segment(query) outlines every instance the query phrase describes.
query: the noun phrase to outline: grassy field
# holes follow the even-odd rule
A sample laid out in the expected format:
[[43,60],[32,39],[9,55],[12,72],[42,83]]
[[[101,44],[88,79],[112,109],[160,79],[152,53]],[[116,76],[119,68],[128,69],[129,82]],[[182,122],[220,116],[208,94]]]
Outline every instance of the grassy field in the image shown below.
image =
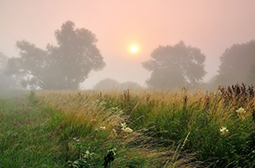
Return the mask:
[[128,90],[124,91],[95,92],[89,91],[80,92],[76,91],[43,91],[31,92],[18,97],[0,98],[0,168],[19,167],[119,167],[127,168],[150,167],[172,168],[177,167],[255,167],[255,125],[254,91],[249,87],[237,85],[229,88],[222,88],[213,92],[198,91],[190,93],[185,89],[169,92],[141,90],[134,92]]

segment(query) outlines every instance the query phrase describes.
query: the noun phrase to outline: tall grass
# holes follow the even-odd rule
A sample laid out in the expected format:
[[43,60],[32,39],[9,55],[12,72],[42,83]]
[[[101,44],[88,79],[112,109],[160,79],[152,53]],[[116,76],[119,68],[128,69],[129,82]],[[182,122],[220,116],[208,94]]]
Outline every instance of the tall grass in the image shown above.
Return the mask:
[[[38,107],[43,107],[43,110],[48,119],[46,126],[49,138],[54,142],[54,146],[48,159],[59,159],[58,164],[65,162],[64,167],[162,167],[166,168],[181,167],[253,167],[255,164],[255,145],[254,122],[255,102],[252,96],[253,92],[250,87],[245,87],[245,85],[237,85],[229,87],[222,87],[218,90],[214,92],[197,91],[192,93],[185,89],[168,92],[142,90],[134,92],[129,90],[123,91],[95,92],[47,91],[43,91],[30,94],[29,100],[34,103]],[[126,133],[123,128],[124,122],[131,131]],[[106,159],[112,157],[106,166]],[[38,131],[38,135],[40,138],[40,132]],[[110,156],[110,151],[114,151]]]
[[[113,167],[139,167],[143,166],[162,167],[162,166],[169,167],[169,165],[173,163],[178,167],[182,166],[195,165],[193,161],[195,158],[193,153],[184,153],[181,156],[182,151],[177,150],[172,146],[162,146],[163,142],[158,142],[158,136],[154,136],[154,128],[155,124],[148,121],[140,122],[145,117],[141,115],[134,119],[135,115],[137,115],[137,110],[144,106],[144,103],[139,104],[143,97],[143,93],[139,93],[140,97],[138,95],[133,95],[128,91],[123,92],[125,93],[112,91],[107,93],[69,92],[38,92],[36,98],[38,100],[49,105],[52,109],[62,112],[64,118],[54,120],[56,126],[57,125],[55,134],[59,137],[60,146],[66,146],[65,149],[66,160],[75,160],[78,156],[75,150],[75,145],[70,139],[70,137],[79,139],[88,146],[90,150],[100,155],[95,160],[96,165],[92,166],[97,167],[103,164],[106,151],[110,149],[117,148],[117,154],[113,163],[112,162]],[[135,131],[131,133],[126,133],[121,130],[121,124],[124,122]],[[169,159],[171,156],[175,156],[175,159]],[[100,130],[101,127],[105,127],[105,130]]]
[[[150,92],[144,91],[133,93],[131,91],[98,93],[88,93],[84,92],[74,93],[50,93],[46,93],[47,97],[39,98],[54,107],[64,112],[68,115],[66,124],[74,123],[67,133],[66,138],[71,135],[77,136],[90,137],[94,130],[102,126],[106,126],[105,137],[108,140],[112,129],[117,129],[121,122],[126,122],[134,131],[132,139],[126,145],[134,147],[147,147],[142,149],[149,151],[155,149],[159,149],[165,152],[172,151],[164,155],[172,158],[177,151],[179,159],[183,157],[187,159],[183,163],[196,163],[196,166],[239,166],[248,167],[253,166],[255,162],[253,161],[255,154],[254,122],[252,118],[252,114],[254,110],[254,103],[253,99],[245,99],[237,96],[227,97],[222,90],[208,93],[201,91],[190,93],[184,89],[168,93],[156,91]],[[236,111],[241,107],[246,110],[245,118],[239,118]],[[159,164],[174,165],[171,161],[177,162],[180,160],[168,159],[167,158]],[[220,131],[223,126],[229,131],[225,135]]]

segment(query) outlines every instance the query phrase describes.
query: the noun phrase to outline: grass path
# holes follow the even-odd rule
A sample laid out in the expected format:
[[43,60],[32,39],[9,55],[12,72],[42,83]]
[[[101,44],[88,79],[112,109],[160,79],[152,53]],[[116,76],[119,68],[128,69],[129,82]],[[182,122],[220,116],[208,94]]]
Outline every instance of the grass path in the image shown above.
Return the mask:
[[46,110],[41,106],[37,104],[31,102],[26,98],[11,98],[6,99],[0,99],[0,168],[37,167],[63,167],[64,161],[56,155],[54,155],[54,148],[56,141],[51,138],[51,129],[47,123],[50,118],[51,112]]

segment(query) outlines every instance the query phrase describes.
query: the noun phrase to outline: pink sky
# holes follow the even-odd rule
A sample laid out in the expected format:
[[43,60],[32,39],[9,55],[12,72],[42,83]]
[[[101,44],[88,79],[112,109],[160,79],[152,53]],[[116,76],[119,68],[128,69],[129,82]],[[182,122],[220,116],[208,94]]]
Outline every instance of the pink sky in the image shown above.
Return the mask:
[[[144,87],[146,79],[150,78],[150,73],[142,67],[141,62],[145,61],[150,59],[150,53],[160,45],[173,45],[182,40],[188,45],[199,48],[206,56],[205,69],[207,73],[205,81],[209,79],[216,74],[218,67],[220,63],[219,58],[226,48],[230,47],[235,43],[243,43],[255,39],[255,0],[0,0],[0,49],[6,56],[19,56],[15,45],[16,41],[24,39],[44,49],[47,43],[55,44],[54,32],[67,20],[73,21],[77,27],[88,29],[95,33],[98,40],[98,46],[106,63],[106,67],[102,71],[92,73],[82,86],[82,88],[90,88],[102,79],[111,78],[120,82],[131,81],[137,82]],[[128,51],[128,47],[133,43],[140,45],[140,52],[134,56]]]

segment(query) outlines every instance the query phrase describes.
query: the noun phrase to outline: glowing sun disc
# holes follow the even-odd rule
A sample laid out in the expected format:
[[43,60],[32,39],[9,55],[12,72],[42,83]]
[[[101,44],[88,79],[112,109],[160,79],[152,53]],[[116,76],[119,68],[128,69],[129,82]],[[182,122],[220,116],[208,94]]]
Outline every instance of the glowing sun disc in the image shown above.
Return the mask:
[[133,45],[130,47],[130,51],[133,53],[137,53],[139,49],[137,45]]

